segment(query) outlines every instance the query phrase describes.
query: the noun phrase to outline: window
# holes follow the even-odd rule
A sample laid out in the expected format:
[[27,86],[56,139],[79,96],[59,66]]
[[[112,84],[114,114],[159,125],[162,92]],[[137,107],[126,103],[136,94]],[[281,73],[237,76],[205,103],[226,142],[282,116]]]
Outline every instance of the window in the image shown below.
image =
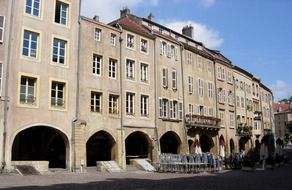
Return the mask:
[[63,2],[57,0],[56,2],[55,17],[55,22],[63,25],[67,25],[68,23],[68,19],[69,5]]
[[189,94],[193,94],[193,77],[189,76],[188,77],[188,85],[189,89],[188,87],[189,91]]
[[237,107],[240,107],[240,97],[238,96],[236,96],[236,103]]
[[176,90],[177,88],[177,71],[175,70],[173,71],[172,72],[172,89]]
[[111,59],[109,59],[109,78],[114,79],[116,79],[116,72],[117,60]]
[[198,90],[200,96],[203,97],[204,95],[204,81],[200,79],[198,80],[199,86],[198,84],[199,88],[199,92]]
[[101,75],[101,71],[102,57],[98,55],[94,54],[93,55],[93,60],[92,64],[93,62],[92,69],[93,69],[92,72],[94,75],[98,75],[99,77]]
[[221,79],[225,80],[225,72],[224,68],[222,68]]
[[218,88],[218,101],[219,103],[223,103],[222,90],[222,88]]
[[95,28],[95,33],[94,37],[95,41],[101,41],[101,30],[97,28]]
[[187,52],[187,64],[192,64],[192,56],[191,52]]
[[222,98],[224,104],[226,101],[226,92],[224,88],[222,91]]
[[199,69],[203,69],[203,58],[200,56],[198,56],[197,59],[197,66]]
[[230,128],[234,128],[235,124],[235,117],[234,119],[235,116],[233,112],[230,112]]
[[110,41],[111,45],[115,46],[116,40],[116,35],[112,33],[111,32]]
[[37,79],[35,78],[23,76],[21,76],[20,93],[20,98],[19,100],[21,104],[26,104],[35,105],[36,103],[36,85]]
[[234,105],[234,99],[232,91],[229,91],[228,94],[228,104],[230,105]]
[[26,30],[24,30],[23,46],[22,55],[29,57],[36,58],[37,58],[38,51],[39,35],[38,33],[33,32]]
[[141,95],[141,116],[148,117],[149,115],[148,111],[148,107],[149,97],[145,95]]
[[166,47],[168,45],[164,42],[160,42],[160,53],[161,55],[165,55],[166,53]]
[[212,62],[208,61],[208,65],[207,70],[210,72],[212,72],[212,65],[213,67]]
[[0,63],[0,98],[2,95],[2,89],[3,75],[3,65],[4,64]]
[[52,81],[51,86],[51,106],[59,108],[65,108],[65,83],[62,82]]
[[228,71],[227,71],[227,81],[230,83],[232,83],[232,77],[233,79],[232,72]]
[[40,0],[26,0],[26,8],[25,12],[28,14],[35,16],[40,16]]
[[55,63],[61,64],[65,64],[66,62],[66,50],[67,42],[63,40],[55,38],[54,37],[53,44],[53,56],[52,61]]
[[91,112],[101,113],[102,109],[101,110],[102,106],[102,93],[98,92],[93,92],[92,90],[91,95]]
[[175,57],[175,51],[176,51],[174,46],[172,44],[171,46],[171,56],[172,58]]
[[169,104],[168,99],[164,99],[160,98],[159,101],[159,114],[160,118],[167,118],[168,116],[168,106]]
[[136,94],[132,93],[127,92],[126,95],[126,114],[129,115],[134,115],[134,101],[135,95]]
[[134,79],[135,64],[135,61],[128,59],[126,61],[126,75],[127,79],[135,80]]
[[110,94],[109,97],[109,113],[112,114],[117,114],[119,113],[118,108],[118,101],[119,97],[118,95],[114,95]]
[[178,119],[181,120],[183,119],[183,103],[181,102],[179,102],[178,115]]
[[213,108],[209,108],[209,116],[214,116],[214,109]]
[[221,121],[221,126],[225,126],[225,112],[223,111],[219,111],[219,117]]
[[134,46],[134,36],[130,34],[127,34],[127,46],[128,48],[132,48],[133,50]]
[[141,81],[144,82],[148,82],[148,65],[143,63],[141,63],[140,68]]
[[188,112],[191,117],[194,113],[194,105],[190,104],[189,105]]
[[3,42],[4,38],[4,19],[5,17],[4,16],[0,16],[0,42]]
[[169,44],[168,43],[166,47],[167,49],[167,57],[170,58],[171,58],[171,45]]
[[254,121],[254,130],[261,130],[261,126],[259,121]]
[[178,104],[177,101],[173,100],[169,101],[169,111],[170,119],[177,119]]
[[166,88],[168,87],[168,72],[167,68],[163,68],[162,71],[162,86]]
[[244,108],[245,106],[245,101],[243,97],[241,97],[241,107]]
[[209,82],[208,83],[208,96],[209,98],[213,98],[213,83]]
[[140,44],[141,42],[141,48],[140,46],[141,50],[140,48],[141,52],[147,53],[148,49],[148,45],[147,40],[143,39],[142,38]]

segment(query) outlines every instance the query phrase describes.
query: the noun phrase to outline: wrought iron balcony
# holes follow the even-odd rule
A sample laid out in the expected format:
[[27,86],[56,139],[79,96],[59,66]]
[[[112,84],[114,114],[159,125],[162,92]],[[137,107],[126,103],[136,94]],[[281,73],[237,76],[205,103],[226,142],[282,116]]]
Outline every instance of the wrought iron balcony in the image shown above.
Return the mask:
[[187,126],[190,127],[200,127],[207,128],[220,129],[220,121],[222,121],[218,118],[208,116],[198,115],[193,115],[187,114],[185,117],[185,121]]
[[246,123],[239,123],[237,127],[237,135],[241,137],[251,137],[252,135],[252,127],[246,125]]

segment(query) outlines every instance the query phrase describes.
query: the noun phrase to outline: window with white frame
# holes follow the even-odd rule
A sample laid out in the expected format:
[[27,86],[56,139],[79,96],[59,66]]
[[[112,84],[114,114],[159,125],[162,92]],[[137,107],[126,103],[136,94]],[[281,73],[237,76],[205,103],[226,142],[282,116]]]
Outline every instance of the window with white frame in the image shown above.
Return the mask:
[[179,102],[178,115],[178,119],[181,120],[183,119],[183,103],[181,102]]
[[135,70],[135,61],[133,60],[127,59],[126,62],[126,75],[127,79],[129,79],[134,80],[135,76],[134,74]]
[[236,106],[239,107],[240,107],[240,97],[238,96],[236,96]]
[[64,82],[52,81],[51,86],[51,106],[59,108],[65,108],[65,90],[66,84]]
[[140,44],[140,51],[144,53],[147,53],[148,51],[148,41],[144,39],[141,39]]
[[214,109],[213,108],[209,108],[209,116],[214,116]]
[[26,0],[26,3],[25,12],[30,15],[37,16],[37,17],[40,16],[40,10],[41,0]]
[[148,82],[148,64],[142,63],[141,63],[140,68],[140,73],[141,81],[144,82]]
[[225,112],[220,110],[219,111],[219,117],[221,121],[221,126],[225,126]]
[[221,67],[217,67],[217,78],[220,79],[221,79],[221,69],[222,71]]
[[244,97],[241,97],[241,107],[244,108],[245,108],[245,102]]
[[69,14],[69,4],[64,3],[64,2],[56,0],[58,1],[56,1],[55,16],[55,22],[63,25],[67,26],[68,22]]
[[213,98],[213,83],[209,82],[208,83],[208,96],[209,98]]
[[200,115],[204,115],[205,111],[204,113],[204,106],[198,105],[198,114]]
[[62,64],[66,64],[66,57],[67,41],[56,38],[54,38],[53,41],[53,55],[52,59],[53,63]]
[[101,41],[101,37],[102,33],[101,29],[97,28],[95,28],[95,30],[94,37],[95,41]]
[[149,96],[145,95],[141,95],[141,106],[140,104],[141,112],[141,116],[146,117],[150,116],[149,115],[149,110],[148,112],[149,108],[148,106],[149,102]]
[[192,53],[191,52],[187,52],[187,64],[192,64]]
[[5,17],[0,15],[0,42],[3,42],[4,40],[4,25]]
[[168,116],[168,99],[160,98],[159,101],[159,114],[160,118],[167,118]]
[[228,104],[230,105],[234,105],[234,97],[232,91],[229,91],[228,94]]
[[175,57],[175,46],[171,45],[171,58]]
[[218,94],[217,92],[218,96],[218,101],[219,103],[223,103],[222,90],[222,88],[218,88]]
[[27,30],[24,30],[23,45],[22,55],[26,56],[27,57],[37,58],[38,54],[39,37],[39,33],[32,32]]
[[230,118],[230,128],[234,128],[235,126],[235,116],[234,112],[230,112],[229,116]]
[[134,40],[135,41],[134,35],[128,34],[127,35],[127,42],[126,40],[127,45],[125,45],[129,48],[133,48],[132,49],[136,46],[134,46],[135,44]]
[[2,95],[2,89],[3,75],[3,65],[0,61],[0,98]]
[[189,76],[188,77],[188,84],[189,94],[193,94],[193,77]]
[[226,90],[224,88],[222,91],[222,98],[224,104],[226,101]]
[[221,79],[225,80],[225,70],[226,69],[222,68]]
[[20,93],[20,98],[19,100],[21,104],[25,104],[34,105],[36,104],[36,87],[37,79],[35,78],[25,76],[21,76]]
[[167,57],[170,58],[171,58],[171,45],[169,44],[167,44],[166,49],[167,47],[166,51],[167,49]]
[[160,53],[161,55],[165,55],[166,53],[166,48],[167,44],[165,42],[161,41],[160,44]]
[[199,91],[198,89],[199,95],[199,96],[203,97],[204,95],[204,81],[202,79],[198,79],[198,83]]
[[254,121],[254,130],[261,130],[261,126],[259,121]]
[[194,105],[190,104],[188,106],[188,112],[189,116],[193,117],[192,116],[194,113],[195,115],[194,110]]
[[112,114],[117,114],[119,113],[118,104],[119,96],[117,95],[110,94],[109,97],[109,113]]
[[117,60],[113,59],[109,59],[109,78],[114,79],[116,79],[117,72],[116,74],[117,70]]
[[172,89],[176,90],[177,88],[177,72],[178,71],[174,70],[172,72]]
[[133,93],[127,92],[126,95],[126,114],[129,115],[134,115],[135,112],[134,111],[135,98],[135,94]]
[[93,54],[92,69],[92,73],[95,75],[99,76],[101,75],[102,61],[102,56],[95,54]]
[[175,100],[170,100],[169,103],[169,111],[170,119],[177,119],[178,104],[179,103]]
[[100,113],[102,112],[102,93],[100,92],[91,91],[91,112]]
[[162,71],[162,86],[165,88],[169,87],[168,86],[168,69],[167,68],[163,68]]
[[115,46],[116,42],[116,35],[112,33],[111,32],[110,41],[111,45]]

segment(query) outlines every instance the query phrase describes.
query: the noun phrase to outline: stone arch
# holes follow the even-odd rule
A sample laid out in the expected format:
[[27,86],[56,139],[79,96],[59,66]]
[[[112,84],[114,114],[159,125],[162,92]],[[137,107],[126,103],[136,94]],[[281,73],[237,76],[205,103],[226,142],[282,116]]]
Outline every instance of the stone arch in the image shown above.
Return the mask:
[[234,140],[231,138],[229,142],[230,146],[230,154],[234,154],[235,152],[235,147]]
[[69,164],[70,147],[68,138],[66,134],[55,127],[46,125],[35,125],[31,126],[28,126],[17,132],[13,140],[11,152],[11,161],[49,161],[49,168],[68,168]]
[[116,143],[114,139],[111,134],[103,130],[102,130],[95,133],[87,140],[86,147],[86,152],[87,166],[96,166],[96,161],[104,161],[115,160],[116,158]]
[[202,152],[210,152],[213,147],[214,147],[214,143],[213,139],[209,136],[205,134],[202,134],[200,137],[200,143]]
[[179,136],[174,132],[172,131],[168,131],[161,136],[160,141],[161,153],[169,153],[176,154],[180,153],[181,144],[181,140]]

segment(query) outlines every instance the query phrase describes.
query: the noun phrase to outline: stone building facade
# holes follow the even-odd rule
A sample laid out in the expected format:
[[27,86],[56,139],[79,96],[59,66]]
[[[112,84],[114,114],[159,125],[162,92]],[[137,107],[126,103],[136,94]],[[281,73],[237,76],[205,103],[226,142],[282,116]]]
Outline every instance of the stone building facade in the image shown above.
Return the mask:
[[[33,164],[35,160],[46,165],[50,168],[64,168],[75,171],[83,167],[95,166],[97,161],[115,160],[123,169],[135,158],[146,158],[156,163],[161,152],[179,154],[194,153],[195,142],[200,142],[202,150],[223,156],[238,152],[242,149],[254,147],[253,137],[260,139],[266,130],[272,130],[273,120],[271,112],[272,92],[251,74],[233,64],[218,51],[208,49],[201,43],[192,38],[193,30],[191,26],[184,27],[182,34],[176,32],[153,21],[152,17],[142,18],[131,14],[129,9],[122,10],[120,18],[108,24],[101,23],[97,16],[92,19],[80,16],[80,2],[69,0],[37,0],[31,1],[1,0],[0,5],[0,79],[1,110],[0,115],[1,126],[0,149],[2,166],[8,169],[22,162]],[[260,127],[255,127],[255,111],[264,113],[260,119]],[[244,136],[249,144],[241,144],[243,127],[251,128]],[[253,86],[258,90],[252,95]],[[241,103],[237,104],[237,95]]]

